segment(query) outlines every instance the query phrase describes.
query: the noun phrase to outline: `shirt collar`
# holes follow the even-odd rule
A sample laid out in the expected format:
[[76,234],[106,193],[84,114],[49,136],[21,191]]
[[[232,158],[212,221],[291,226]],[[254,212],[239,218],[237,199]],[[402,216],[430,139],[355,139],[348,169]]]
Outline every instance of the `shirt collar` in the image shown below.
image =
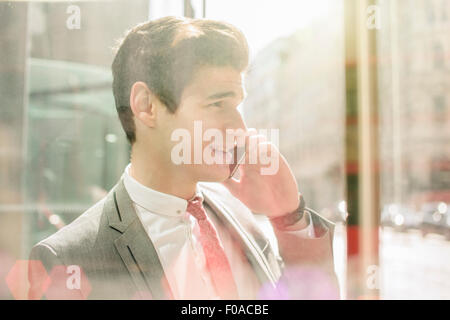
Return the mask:
[[[179,217],[185,214],[188,205],[188,201],[182,198],[169,194],[163,193],[145,186],[132,177],[129,172],[130,171],[131,163],[127,165],[124,171],[124,185],[132,201],[138,205],[153,213],[169,216]],[[204,198],[197,184],[196,189],[196,193],[193,198],[197,196],[203,201]]]

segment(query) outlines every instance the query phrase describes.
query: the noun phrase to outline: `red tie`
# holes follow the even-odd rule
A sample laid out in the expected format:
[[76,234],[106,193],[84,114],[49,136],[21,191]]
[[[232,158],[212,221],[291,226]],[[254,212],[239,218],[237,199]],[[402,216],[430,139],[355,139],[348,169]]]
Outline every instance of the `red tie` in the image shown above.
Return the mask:
[[187,212],[196,218],[200,229],[200,242],[204,252],[207,268],[210,273],[216,291],[222,299],[238,299],[237,289],[231,270],[229,262],[225,254],[224,249],[218,237],[216,230],[207,216],[202,204],[202,199],[197,196],[192,200],[188,201]]

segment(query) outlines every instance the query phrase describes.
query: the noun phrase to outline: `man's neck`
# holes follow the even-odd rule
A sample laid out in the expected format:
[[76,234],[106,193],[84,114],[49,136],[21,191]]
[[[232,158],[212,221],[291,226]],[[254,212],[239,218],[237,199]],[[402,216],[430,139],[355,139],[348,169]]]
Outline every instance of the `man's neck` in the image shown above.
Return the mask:
[[189,179],[174,168],[167,164],[167,162],[156,159],[148,160],[148,153],[141,154],[138,150],[133,150],[131,160],[131,164],[129,174],[137,181],[143,185],[157,191],[164,193],[169,194],[188,200],[194,196],[196,191],[196,182]]

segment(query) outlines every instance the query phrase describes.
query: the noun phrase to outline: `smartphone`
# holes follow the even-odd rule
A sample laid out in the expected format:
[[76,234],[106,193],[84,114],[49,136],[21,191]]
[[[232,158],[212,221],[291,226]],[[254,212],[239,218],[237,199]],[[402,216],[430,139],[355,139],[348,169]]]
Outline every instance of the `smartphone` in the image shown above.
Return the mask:
[[233,153],[233,160],[231,164],[230,165],[230,172],[229,179],[233,177],[241,164],[242,164],[244,159],[245,159],[245,146],[241,147],[237,147],[237,144],[234,148]]

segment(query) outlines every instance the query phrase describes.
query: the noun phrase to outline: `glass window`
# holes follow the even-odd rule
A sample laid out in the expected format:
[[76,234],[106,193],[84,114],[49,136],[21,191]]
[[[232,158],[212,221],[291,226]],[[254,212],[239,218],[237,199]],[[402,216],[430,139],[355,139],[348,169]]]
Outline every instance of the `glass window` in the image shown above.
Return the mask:
[[[389,299],[406,298],[411,299],[448,298],[450,284],[448,275],[450,271],[443,257],[448,255],[450,248],[449,244],[450,228],[445,210],[450,202],[450,182],[448,178],[450,141],[449,136],[450,120],[447,106],[450,79],[445,70],[449,54],[448,22],[441,24],[434,21],[435,13],[443,14],[448,3],[418,0],[412,10],[404,10],[402,2],[386,0],[379,3],[386,22],[378,32],[378,52],[380,61],[379,68],[379,93],[381,118],[380,129],[381,176],[382,230],[380,256],[383,275],[381,296]],[[426,17],[419,14],[423,10],[428,13]]]
[[[353,286],[366,291],[368,277],[362,269],[363,281],[358,282],[348,270],[351,253],[373,249],[361,246],[365,237],[362,219],[366,208],[373,208],[376,234],[374,254],[379,258],[379,297],[389,299],[450,298],[450,159],[450,36],[450,0],[414,0],[409,6],[398,0],[378,0],[369,8],[362,8],[364,1],[308,0],[129,0],[71,2],[49,1],[0,2],[0,95],[2,102],[0,113],[0,280],[5,278],[11,264],[20,259],[27,259],[32,246],[71,222],[107,194],[119,179],[130,160],[130,148],[117,116],[112,88],[111,65],[119,39],[131,28],[144,21],[170,15],[223,20],[240,28],[247,38],[250,50],[250,64],[245,78],[246,98],[239,108],[247,126],[262,130],[277,145],[291,167],[308,207],[335,223],[334,260],[342,297],[365,298],[361,295],[353,296]],[[376,190],[370,199],[364,197],[362,179],[372,177]],[[373,168],[363,168],[363,149],[375,152]],[[361,120],[370,106],[369,119],[375,133],[364,131]],[[266,217],[255,214],[256,219],[265,232],[273,232]],[[375,14],[375,28],[369,27],[358,14]],[[0,299],[14,298],[4,284],[0,281]]]

